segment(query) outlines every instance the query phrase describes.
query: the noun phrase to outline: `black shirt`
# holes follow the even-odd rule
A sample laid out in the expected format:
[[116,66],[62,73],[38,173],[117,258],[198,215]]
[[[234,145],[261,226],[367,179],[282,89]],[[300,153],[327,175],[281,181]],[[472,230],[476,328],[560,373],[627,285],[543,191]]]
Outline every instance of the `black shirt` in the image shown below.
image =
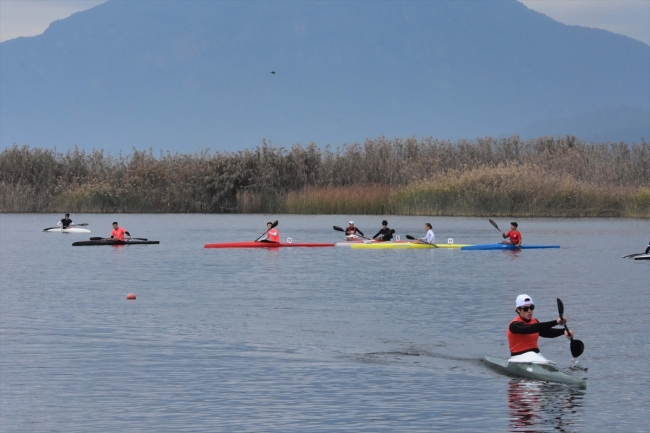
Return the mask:
[[390,241],[395,230],[387,228],[382,228],[378,233],[373,236],[373,239],[377,238],[380,234],[382,236],[382,240],[385,241]]
[[68,218],[65,218],[61,220],[61,223],[64,229],[68,228],[72,223],[72,220]]

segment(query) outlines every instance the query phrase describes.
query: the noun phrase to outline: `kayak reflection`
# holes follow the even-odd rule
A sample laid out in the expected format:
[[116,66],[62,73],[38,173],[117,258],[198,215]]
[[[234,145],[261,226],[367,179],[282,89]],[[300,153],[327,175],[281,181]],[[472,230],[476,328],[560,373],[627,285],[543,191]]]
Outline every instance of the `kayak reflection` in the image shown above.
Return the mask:
[[535,432],[558,431],[562,432],[575,431],[584,425],[582,415],[584,391],[558,384],[543,382],[534,382],[518,379],[511,379],[508,384],[508,401],[510,420],[510,432]]

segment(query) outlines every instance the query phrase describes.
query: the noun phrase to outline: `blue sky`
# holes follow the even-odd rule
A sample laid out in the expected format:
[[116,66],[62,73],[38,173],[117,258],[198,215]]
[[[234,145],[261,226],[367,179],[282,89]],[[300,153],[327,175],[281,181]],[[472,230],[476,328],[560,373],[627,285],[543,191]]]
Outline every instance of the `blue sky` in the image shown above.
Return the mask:
[[[529,8],[545,14],[556,20],[566,24],[605,29],[614,33],[623,34],[650,45],[650,0],[519,0]],[[91,8],[107,0],[0,0],[0,42],[22,36],[34,36],[42,33],[53,21],[63,19],[76,12]]]

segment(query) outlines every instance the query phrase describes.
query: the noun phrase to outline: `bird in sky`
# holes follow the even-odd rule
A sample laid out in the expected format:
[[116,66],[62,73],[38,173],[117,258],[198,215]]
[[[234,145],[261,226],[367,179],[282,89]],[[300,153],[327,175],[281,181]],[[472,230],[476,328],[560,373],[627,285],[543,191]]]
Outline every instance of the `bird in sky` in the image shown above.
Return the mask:
[[277,73],[274,71],[269,72],[274,75],[275,74]]

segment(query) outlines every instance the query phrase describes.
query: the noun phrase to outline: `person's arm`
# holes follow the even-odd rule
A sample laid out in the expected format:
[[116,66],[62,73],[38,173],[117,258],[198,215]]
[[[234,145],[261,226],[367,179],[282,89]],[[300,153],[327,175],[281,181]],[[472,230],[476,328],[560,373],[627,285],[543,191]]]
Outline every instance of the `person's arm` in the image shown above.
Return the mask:
[[382,230],[383,232],[383,229],[381,230],[375,234],[372,238],[373,239],[377,238],[379,235],[383,235]]
[[127,231],[123,232],[128,236],[128,239],[131,239],[131,236],[129,232]]
[[[522,322],[518,321],[514,321],[510,323],[509,328],[510,332],[514,334],[528,334],[539,333],[541,337],[542,334],[551,329],[558,324],[556,319],[552,321],[544,322],[540,322],[533,324],[526,324]],[[554,331],[561,331],[560,336],[565,331],[562,329],[558,329]]]
[[62,226],[62,224],[61,220],[57,222],[57,226],[60,227]]
[[539,332],[540,337],[549,338],[555,338],[566,334],[564,328],[551,328]]

